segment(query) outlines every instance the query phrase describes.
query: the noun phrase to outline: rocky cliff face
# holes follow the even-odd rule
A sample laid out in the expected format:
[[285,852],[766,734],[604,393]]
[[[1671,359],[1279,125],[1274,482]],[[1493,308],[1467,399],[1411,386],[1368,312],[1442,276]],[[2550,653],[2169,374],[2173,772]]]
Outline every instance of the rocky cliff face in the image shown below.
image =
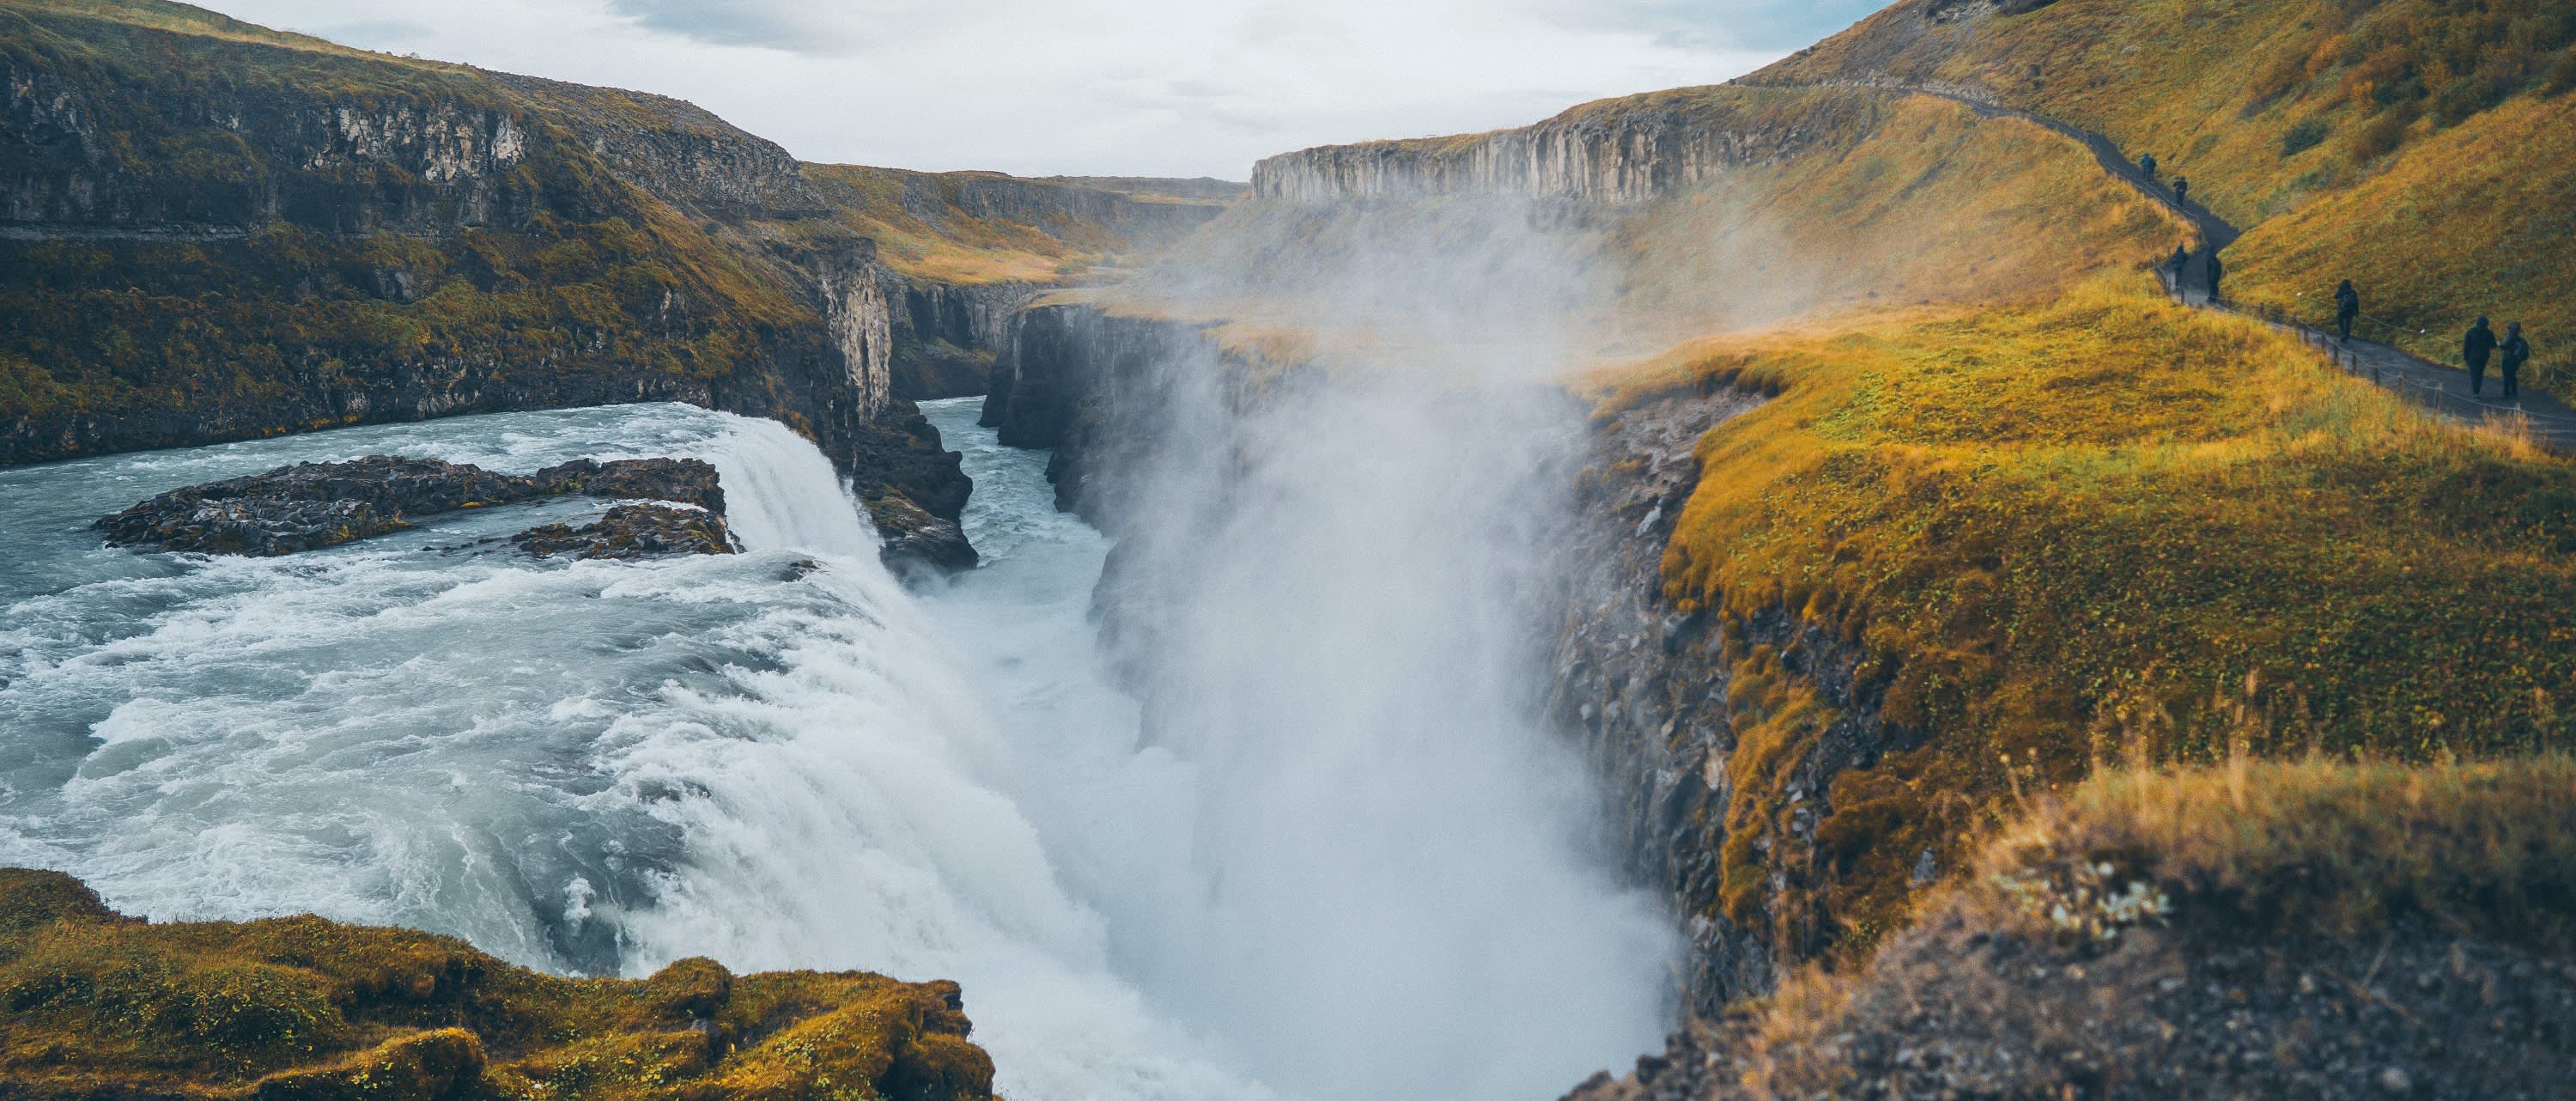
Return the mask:
[[984,394],[1009,342],[1014,319],[1021,308],[1046,289],[1042,284],[1019,281],[962,285],[905,276],[880,267],[882,290],[892,305],[892,392],[916,401]]
[[779,231],[814,218],[826,204],[785,151],[680,101],[346,51],[167,4],[147,10],[63,8],[0,13],[0,400],[0,464],[466,412],[670,400],[781,420],[814,439],[854,482],[894,545],[934,544],[940,561],[967,559],[955,520],[970,485],[916,409],[895,394],[896,310],[873,242],[848,233]]
[[[1676,521],[1700,478],[1695,448],[1704,433],[1762,404],[1763,395],[1732,387],[1674,393],[1598,418],[1591,460],[1580,481],[1581,514],[1569,530],[1571,563],[1554,650],[1553,718],[1586,749],[1609,809],[1608,824],[1633,880],[1664,893],[1687,938],[1683,991],[1694,1013],[1713,1016],[1734,1001],[1770,992],[1783,970],[1826,948],[1827,934],[1799,901],[1814,884],[1817,825],[1829,814],[1832,780],[1918,740],[1881,720],[1877,690],[1863,677],[1861,648],[1782,609],[1739,622],[1677,609],[1663,595],[1662,561]],[[1736,788],[1765,750],[1747,736],[1776,705],[1783,683],[1810,690],[1835,718],[1815,743],[1785,761],[1787,802],[1771,815],[1729,818]]]
[[1316,202],[1428,194],[1479,194],[1609,204],[1641,202],[1690,186],[1734,167],[1784,158],[1849,130],[1834,124],[1839,115],[1831,109],[1782,120],[1756,120],[1739,101],[1714,94],[1712,89],[1685,89],[1584,106],[1534,126],[1461,137],[1320,147],[1268,158],[1255,165],[1252,188],[1257,197]]
[[97,89],[78,74],[46,71],[19,57],[0,55],[0,87],[7,91],[4,140],[12,153],[0,197],[0,217],[10,229],[102,233],[240,232],[281,220],[342,233],[451,231],[460,227],[521,223],[533,212],[527,181],[511,177],[529,154],[530,136],[513,114],[497,106],[441,97],[395,102],[323,97],[280,99],[233,88],[204,89],[150,103],[158,124],[195,130],[241,146],[264,170],[227,170],[211,178],[173,173],[170,165],[136,155],[125,118],[92,104]]

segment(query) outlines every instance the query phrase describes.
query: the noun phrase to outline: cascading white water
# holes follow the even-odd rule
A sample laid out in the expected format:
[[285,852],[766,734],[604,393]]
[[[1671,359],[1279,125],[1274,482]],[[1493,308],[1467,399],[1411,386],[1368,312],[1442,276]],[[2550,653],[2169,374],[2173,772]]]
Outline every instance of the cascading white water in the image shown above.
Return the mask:
[[[1102,921],[1060,888],[1045,843],[999,782],[1026,772],[943,634],[875,559],[875,540],[820,453],[779,425],[673,406],[471,418],[0,471],[6,553],[35,567],[9,579],[0,664],[0,863],[59,867],[86,877],[115,905],[164,920],[306,912],[455,933],[517,962],[548,968],[642,973],[681,955],[711,955],[735,967],[865,968],[911,978],[959,978],[1010,1095],[1027,1098],[1262,1096],[1205,1061],[1106,966]],[[717,465],[745,555],[628,563],[539,564],[486,539],[599,509],[586,501],[452,514],[413,532],[286,559],[195,558],[100,549],[86,521],[156,491],[296,461],[401,452],[522,471],[579,456],[696,455]]]
[[[988,566],[912,595],[874,561],[875,541],[821,454],[780,426],[671,405],[478,417],[0,471],[0,553],[27,565],[0,588],[0,862],[66,868],[121,907],[163,919],[317,913],[459,934],[511,960],[559,970],[643,973],[682,955],[711,955],[738,969],[821,966],[960,980],[1005,1094],[1021,1100],[1548,1096],[1649,1042],[1660,1011],[1652,929],[1562,836],[1572,783],[1533,786],[1530,730],[1495,678],[1517,667],[1491,641],[1516,627],[1470,615],[1471,647],[1395,633],[1384,645],[1429,647],[1415,659],[1324,652],[1370,624],[1260,625],[1242,644],[1278,648],[1280,679],[1241,683],[1243,649],[1205,654],[1203,732],[1185,745],[1143,745],[1136,703],[1109,684],[1087,613],[1107,543],[1052,507],[1041,455],[999,448],[963,402],[930,410],[979,483],[966,523]],[[450,514],[416,531],[284,559],[197,558],[100,549],[87,521],[157,491],[294,461],[405,453],[523,471],[578,456],[698,455],[718,466],[744,555],[626,563],[537,563],[496,537],[601,508],[581,501]],[[1344,615],[1431,577],[1436,539],[1326,600],[1306,574],[1272,596]],[[1230,535],[1297,552],[1354,533],[1254,527]],[[1345,519],[1366,528],[1404,502],[1381,496]],[[1352,474],[1348,461],[1316,465],[1325,489]],[[1502,607],[1446,588],[1478,616]],[[1329,700],[1296,695],[1357,676]]]

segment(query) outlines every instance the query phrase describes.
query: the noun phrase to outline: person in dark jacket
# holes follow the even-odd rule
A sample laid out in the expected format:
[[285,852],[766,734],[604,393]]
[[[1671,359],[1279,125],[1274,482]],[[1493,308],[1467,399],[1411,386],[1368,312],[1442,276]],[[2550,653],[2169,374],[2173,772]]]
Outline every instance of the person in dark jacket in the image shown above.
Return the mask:
[[2155,157],[2151,152],[2140,156],[2139,165],[2151,183],[2155,181],[2158,169],[2158,164]]
[[2187,204],[2190,184],[2187,178],[2178,176],[2173,183],[2174,194],[2177,204]]
[[2480,394],[2491,354],[2498,344],[2487,317],[2479,316],[2463,339],[2462,356],[2470,374],[2473,395]]
[[2190,256],[2187,244],[2178,244],[2168,262],[2171,274],[2171,286],[2176,294],[2182,293],[2185,288],[2184,280]]
[[2502,398],[2512,400],[2518,397],[2518,373],[2530,358],[2530,346],[2522,333],[2519,321],[2508,324],[2506,337],[2499,346],[2502,387]]
[[2221,303],[2220,284],[2224,269],[2217,250],[2213,247],[2208,258],[2207,277],[2207,289],[2209,301],[2213,304]]
[[2334,294],[2336,306],[2336,319],[2341,339],[2348,342],[2351,336],[2352,326],[2359,313],[2359,303],[2357,291],[2351,281],[2347,279],[2340,283]]

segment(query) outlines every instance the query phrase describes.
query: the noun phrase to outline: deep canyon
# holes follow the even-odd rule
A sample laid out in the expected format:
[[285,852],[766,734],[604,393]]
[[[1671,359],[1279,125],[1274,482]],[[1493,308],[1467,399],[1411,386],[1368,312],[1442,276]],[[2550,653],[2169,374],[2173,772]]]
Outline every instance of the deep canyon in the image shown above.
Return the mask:
[[[1056,1101],[1833,1097],[2568,1097],[2576,945],[2576,711],[2576,467],[2510,416],[2442,417],[2383,392],[2312,332],[2326,274],[2368,270],[2386,356],[2418,355],[2462,307],[2558,317],[2570,281],[2547,216],[2565,208],[2576,20],[2517,0],[2255,5],[1907,0],[1738,82],[1599,100],[1511,130],[1303,149],[1253,164],[1246,184],[815,165],[684,101],[350,49],[156,0],[11,0],[0,11],[0,917],[0,1098]],[[2232,309],[2167,293],[2175,241],[2242,264]],[[2533,261],[2390,250],[2389,240],[2502,242]],[[2198,180],[2198,206],[2126,158],[2151,147]]]

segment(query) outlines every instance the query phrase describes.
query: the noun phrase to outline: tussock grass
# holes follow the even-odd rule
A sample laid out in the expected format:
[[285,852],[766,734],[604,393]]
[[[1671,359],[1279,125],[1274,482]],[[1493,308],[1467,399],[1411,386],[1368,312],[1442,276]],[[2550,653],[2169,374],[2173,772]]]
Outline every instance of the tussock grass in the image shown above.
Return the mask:
[[1997,878],[2057,873],[2070,866],[2110,864],[2118,877],[2150,884],[2171,899],[2172,919],[2188,933],[2210,936],[2367,936],[2407,922],[2560,952],[2576,946],[2576,760],[2556,753],[2473,762],[2398,763],[2324,758],[2270,761],[2241,758],[2207,768],[2106,769],[2002,833],[1989,847],[1970,890],[2047,932],[2048,920],[1995,894]]

